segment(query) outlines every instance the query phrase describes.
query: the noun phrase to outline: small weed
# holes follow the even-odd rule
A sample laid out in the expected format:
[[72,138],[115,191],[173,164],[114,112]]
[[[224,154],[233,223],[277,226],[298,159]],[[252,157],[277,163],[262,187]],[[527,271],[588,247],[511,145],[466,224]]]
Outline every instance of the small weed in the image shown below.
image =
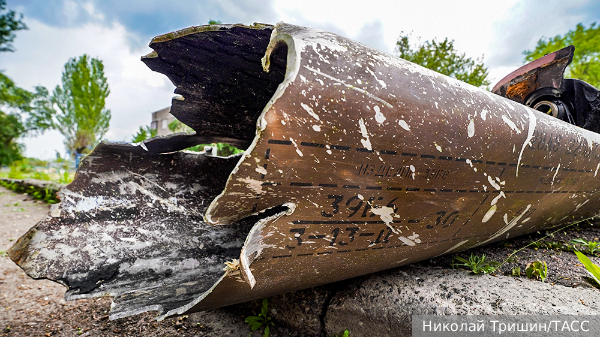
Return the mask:
[[528,278],[532,278],[541,279],[542,283],[543,281],[544,283],[547,276],[548,271],[547,269],[547,265],[545,261],[535,261],[528,264],[525,271]]
[[576,250],[575,253],[580,261],[584,266],[588,272],[598,285],[600,285],[600,266],[599,266],[595,264],[586,256],[582,253]]
[[263,334],[263,337],[268,337],[270,333],[270,329],[269,325],[273,326],[275,324],[271,321],[271,317],[268,316],[268,303],[267,299],[263,299],[262,303],[262,307],[261,311],[258,316],[250,316],[246,317],[245,321],[249,326],[252,332],[248,335],[251,336],[253,331],[256,331],[264,325],[265,326]]
[[[349,337],[349,330],[347,329],[345,330],[344,330],[343,334],[340,336],[339,337]],[[338,337],[339,336],[337,335],[332,336],[334,337]]]
[[8,255],[6,251],[0,251],[0,257],[7,257]]
[[68,171],[66,171],[61,175],[59,175],[59,181],[57,181],[61,184],[66,184],[70,183],[73,179],[74,178],[70,177]]
[[471,254],[468,260],[458,256],[453,257],[459,262],[454,261],[452,265],[454,268],[461,267],[471,270],[474,274],[479,274],[481,273],[486,274],[494,272],[499,265],[499,263],[497,262],[486,260],[485,255],[479,256]]
[[570,243],[574,245],[578,245],[583,249],[581,250],[585,251],[590,254],[595,255],[599,253],[600,251],[600,242],[594,241],[588,241],[584,239],[580,238],[576,238],[578,239],[574,239],[569,242]]
[[519,277],[521,275],[521,271],[520,267],[517,266],[517,267],[512,268],[511,273],[512,277],[513,276]]

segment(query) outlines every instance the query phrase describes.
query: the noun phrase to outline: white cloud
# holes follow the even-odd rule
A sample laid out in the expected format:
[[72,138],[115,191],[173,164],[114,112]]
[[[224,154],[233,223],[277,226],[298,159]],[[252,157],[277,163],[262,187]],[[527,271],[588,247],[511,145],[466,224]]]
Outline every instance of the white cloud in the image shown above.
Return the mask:
[[[454,41],[455,48],[473,59],[484,55],[484,62],[489,67],[492,85],[522,64],[522,50],[533,48],[540,37],[565,33],[579,22],[589,23],[599,16],[592,0],[561,1],[557,0],[520,2],[516,0],[492,1],[468,0],[459,1],[337,0],[264,0],[213,0],[191,4],[182,0],[166,3],[155,0],[137,1],[88,1],[84,3],[68,0],[49,3],[32,0],[21,8],[26,9],[26,22],[30,29],[18,33],[14,44],[18,52],[0,54],[0,68],[20,86],[29,89],[40,84],[52,89],[59,84],[63,67],[70,57],[76,57],[85,53],[103,60],[111,91],[107,104],[113,115],[107,138],[114,141],[129,140],[138,127],[150,123],[150,112],[169,106],[174,87],[165,76],[151,72],[138,58],[151,51],[148,47],[138,48],[140,38],[160,28],[161,33],[195,24],[205,24],[208,18],[230,23],[240,22],[249,23],[256,21],[274,24],[280,21],[327,30],[350,38],[392,54],[397,38],[403,32],[425,40],[449,38]],[[39,150],[54,155],[53,148],[63,151],[62,141],[54,132],[36,139],[26,139],[28,156],[41,156]]]

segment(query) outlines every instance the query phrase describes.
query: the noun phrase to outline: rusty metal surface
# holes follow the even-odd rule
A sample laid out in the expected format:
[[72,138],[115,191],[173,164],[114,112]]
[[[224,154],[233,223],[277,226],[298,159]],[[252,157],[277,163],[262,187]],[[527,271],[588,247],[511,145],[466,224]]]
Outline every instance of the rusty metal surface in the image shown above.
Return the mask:
[[[47,218],[17,243],[10,254],[33,277],[50,277],[70,286],[74,297],[79,291],[68,281],[78,276],[99,286],[88,295],[100,295],[102,287],[112,290],[121,309],[113,317],[151,310],[178,300],[166,314],[203,310],[332,282],[462,250],[562,224],[593,214],[599,202],[597,171],[600,167],[599,135],[568,124],[510,100],[447,77],[331,33],[281,23],[273,29],[263,25],[252,27],[220,25],[218,29],[192,29],[155,39],[152,45],[156,51],[161,43],[188,46],[188,51],[169,54],[166,46],[150,58],[170,67],[157,68],[172,79],[183,97],[174,100],[173,111],[195,129],[197,137],[225,137],[247,142],[250,131],[254,136],[242,157],[216,158],[182,153],[154,154],[132,145],[103,145],[87,159],[76,181],[63,192],[60,216]],[[188,269],[181,267],[169,280],[174,299],[152,295],[162,280],[157,276],[150,287],[138,278],[123,274],[124,289],[112,278],[97,277],[90,271],[116,265],[102,260],[102,250],[87,253],[90,261],[74,269],[60,249],[87,252],[88,237],[97,238],[94,244],[106,245],[142,228],[164,225],[170,230],[166,236],[157,229],[151,241],[137,234],[135,243],[160,242],[139,254],[122,244],[114,249],[120,277],[132,260],[168,257],[173,265],[182,265],[188,258],[199,262]],[[192,54],[198,63],[208,56],[220,55],[219,63],[233,65],[225,80],[213,80],[221,87],[209,89],[185,61]],[[243,62],[234,62],[240,55],[229,51],[241,40],[244,50],[263,50],[262,67],[246,70],[246,62],[260,62],[255,51]],[[97,203],[76,214],[78,205],[97,196],[116,201],[114,207],[136,210],[131,215]],[[272,80],[261,80],[248,86],[258,95],[246,96],[236,78],[261,78],[268,70],[281,73]],[[224,242],[236,242],[236,252],[206,256],[201,254]],[[239,271],[223,272],[224,262],[239,257]],[[65,233],[54,241],[40,237],[52,231]],[[177,142],[166,139],[160,149],[177,149]],[[240,91],[217,94],[230,82]],[[248,108],[228,113],[226,102]],[[46,250],[56,254],[45,260],[33,255]],[[220,120],[215,113],[227,119],[213,130],[207,130]],[[175,73],[199,82],[175,80]],[[70,200],[70,193],[78,193],[86,198]],[[236,123],[231,119],[240,114],[249,115]],[[170,211],[170,198],[175,198],[177,208]],[[211,72],[210,64],[203,65],[200,72]],[[121,232],[109,231],[110,225],[122,228]],[[267,92],[253,87],[269,84]],[[196,100],[207,100],[195,111]],[[111,237],[104,242],[99,238],[106,233]],[[177,281],[187,285],[179,292]],[[265,30],[271,38],[265,45]],[[150,194],[132,186],[143,186]]]
[[572,61],[575,49],[572,45],[546,55],[523,66],[507,75],[494,86],[492,92],[501,96],[506,97],[516,102],[524,104],[529,95],[537,90],[545,88],[554,93],[554,96],[560,96],[563,88],[563,75],[566,68]]

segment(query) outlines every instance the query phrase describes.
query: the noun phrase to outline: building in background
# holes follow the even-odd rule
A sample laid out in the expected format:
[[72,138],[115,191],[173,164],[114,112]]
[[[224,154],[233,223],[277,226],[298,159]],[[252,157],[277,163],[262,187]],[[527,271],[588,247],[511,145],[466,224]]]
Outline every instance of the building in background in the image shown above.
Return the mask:
[[167,135],[173,133],[168,126],[175,118],[170,112],[170,107],[165,108],[152,113],[152,117],[151,128],[157,130],[157,136]]

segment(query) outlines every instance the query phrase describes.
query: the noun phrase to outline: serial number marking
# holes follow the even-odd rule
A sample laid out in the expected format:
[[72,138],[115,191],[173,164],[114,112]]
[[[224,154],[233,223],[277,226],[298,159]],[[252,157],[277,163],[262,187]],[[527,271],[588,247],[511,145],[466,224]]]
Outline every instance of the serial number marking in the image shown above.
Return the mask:
[[358,169],[358,175],[361,176],[387,177],[398,177],[403,178],[410,177],[414,170],[414,167],[411,171],[411,166],[404,166],[384,165],[362,164]]

